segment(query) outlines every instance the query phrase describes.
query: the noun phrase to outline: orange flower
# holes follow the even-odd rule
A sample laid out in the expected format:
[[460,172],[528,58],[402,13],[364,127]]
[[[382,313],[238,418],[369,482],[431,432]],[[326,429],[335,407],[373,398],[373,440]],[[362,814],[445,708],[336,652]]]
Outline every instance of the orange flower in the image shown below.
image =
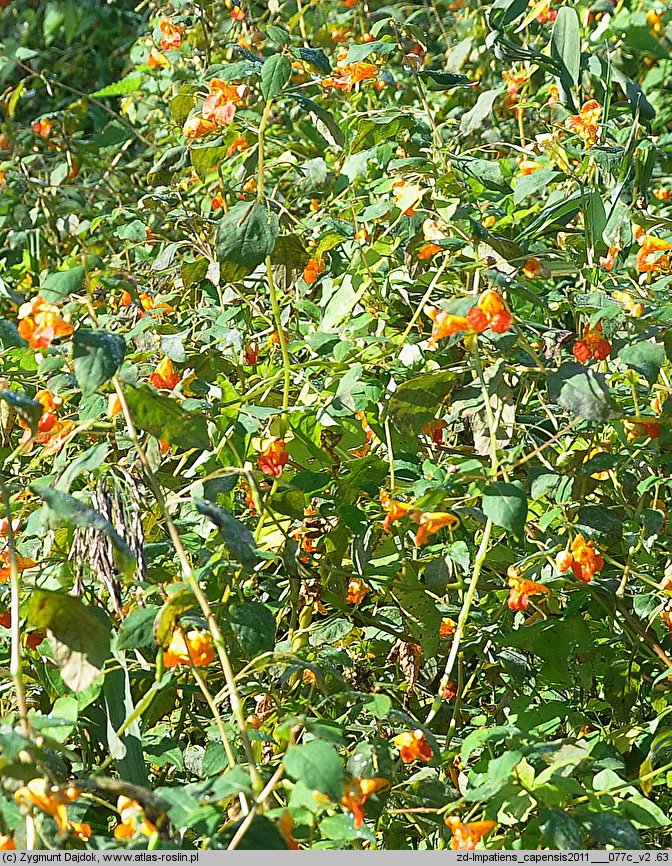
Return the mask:
[[48,118],[42,118],[44,119],[37,120],[32,123],[32,130],[39,136],[45,138],[49,137],[53,129],[53,124]]
[[[0,553],[0,584],[5,582],[11,577],[10,554],[10,550],[6,549]],[[37,566],[37,562],[32,559],[16,554],[16,563],[18,571],[21,572],[27,569],[32,568]]]
[[517,161],[520,171],[523,176],[528,176],[539,170],[544,166],[540,163],[530,159],[526,159],[522,156],[517,159]]
[[620,248],[617,244],[610,246],[606,257],[600,257],[599,261],[601,266],[607,271],[611,271],[615,265]]
[[158,365],[156,369],[149,377],[149,382],[157,389],[173,390],[181,380],[180,374],[176,373],[173,367],[172,360],[166,355]]
[[[0,518],[0,538],[7,538],[9,535],[9,522],[7,517]],[[16,518],[11,521],[12,534],[16,534],[21,526],[21,518]]]
[[347,63],[344,59],[348,52],[343,51],[341,58],[336,65],[336,75],[325,77],[322,82],[323,88],[332,87],[346,93],[350,93],[359,82],[377,78],[378,69],[375,64],[365,62]]
[[672,611],[668,610],[664,610],[661,614],[661,620],[667,627],[672,633]]
[[369,424],[365,413],[363,411],[355,413],[355,417],[360,421],[361,426],[366,438],[362,447],[349,449],[349,452],[358,457],[364,457],[369,453],[374,435],[373,431]]
[[422,510],[415,508],[409,511],[408,515],[419,527],[416,534],[415,541],[416,545],[421,546],[425,544],[430,536],[438,532],[443,528],[448,527],[451,531],[455,529],[459,526],[460,522],[458,518],[450,513],[440,512],[429,513],[420,511]]
[[598,361],[606,359],[609,355],[611,351],[611,345],[609,341],[604,338],[602,325],[599,321],[592,329],[589,325],[584,328],[583,339],[576,342],[573,347],[573,356],[581,363],[586,363],[591,357]]
[[231,144],[228,148],[226,152],[226,158],[229,158],[235,154],[238,150],[244,150],[248,148],[248,143],[246,139],[241,137],[237,137]]
[[325,265],[322,259],[311,258],[308,262],[304,269],[302,277],[304,281],[309,285],[316,283],[320,276],[325,270]]
[[412,732],[408,731],[400,734],[392,738],[392,742],[399,751],[402,761],[407,764],[411,763],[416,760],[427,762],[431,761],[433,756],[433,751],[422,730],[418,729]]
[[505,107],[510,108],[518,102],[518,96],[519,88],[528,80],[529,74],[526,70],[516,72],[514,71],[504,70],[502,73],[502,79],[507,83],[507,96],[505,100]]
[[456,623],[452,618],[448,617],[443,617],[441,621],[440,628],[440,638],[445,639],[451,636],[455,633]]
[[559,100],[559,90],[557,85],[551,84],[549,88],[549,92],[548,105],[551,108],[555,107]]
[[444,431],[448,426],[447,422],[441,419],[436,419],[423,425],[422,432],[433,440],[434,444],[441,446],[443,443],[443,435]]
[[546,5],[542,10],[536,17],[536,21],[541,24],[552,22],[557,18],[557,11],[551,8],[550,5]]
[[598,127],[601,117],[602,109],[597,100],[592,99],[585,102],[581,108],[579,114],[570,116],[565,122],[565,127],[571,132],[576,134],[583,140],[586,147],[591,149],[596,143],[597,139]]
[[583,535],[579,534],[574,540],[571,546],[572,563],[571,567],[576,578],[581,581],[588,583],[596,572],[600,571],[604,565],[604,561],[603,557],[595,552],[593,541],[586,542]]
[[199,116],[190,116],[183,125],[182,132],[184,136],[190,139],[195,139],[212,131],[218,128],[216,124]]
[[523,611],[528,607],[530,595],[550,594],[549,588],[537,582],[517,577],[509,577],[509,583],[510,591],[507,603],[510,609],[516,611]]
[[47,814],[51,815],[55,820],[60,832],[64,835],[71,826],[68,820],[66,805],[79,797],[81,792],[78,788],[71,786],[64,790],[51,787],[48,779],[40,778],[34,778],[15,792],[14,797],[17,803],[30,809],[36,807]]
[[346,602],[349,604],[356,605],[361,603],[370,589],[357,577],[354,577],[349,580],[347,591]]
[[73,333],[73,326],[61,317],[59,308],[54,305],[48,304],[40,294],[31,300],[21,305],[18,311],[19,333],[29,344],[31,348],[46,348],[58,337],[68,336]]
[[551,274],[546,267],[535,257],[529,257],[526,261],[523,267],[523,273],[528,279],[545,278]]
[[132,836],[138,831],[144,835],[150,837],[156,830],[155,825],[145,817],[143,807],[136,801],[124,796],[119,796],[117,803],[117,808],[122,822],[115,828],[114,833],[115,839],[119,840],[128,838]]
[[621,303],[627,312],[634,317],[639,317],[643,315],[644,311],[643,305],[639,302],[635,302],[631,295],[625,291],[614,291],[611,296],[620,303]]
[[669,200],[672,196],[672,192],[670,189],[663,187],[659,187],[653,190],[653,196],[658,200],[664,201]]
[[426,308],[424,313],[432,320],[434,324],[431,335],[428,341],[428,347],[434,348],[438,345],[438,341],[444,338],[469,329],[470,325],[467,317],[453,315],[440,311],[435,308]]
[[652,10],[646,13],[646,20],[650,27],[654,35],[658,36],[662,34],[664,30],[664,26],[661,14]]
[[451,850],[474,850],[482,837],[488,833],[496,827],[495,821],[482,821],[463,824],[458,816],[448,816],[444,821],[452,833]]
[[246,85],[230,85],[220,79],[214,78],[209,83],[209,94],[203,103],[202,112],[203,118],[221,126],[225,126],[231,123],[235,117],[236,107],[246,95],[247,89]]
[[427,243],[422,245],[418,251],[417,256],[419,260],[427,260],[433,258],[438,253],[442,252],[442,247],[434,243]]
[[169,647],[164,651],[163,658],[164,666],[168,668],[180,665],[189,665],[190,659],[195,667],[207,666],[214,660],[215,654],[212,643],[212,638],[209,633],[192,629],[186,635],[186,639],[180,628],[175,628]]
[[293,822],[291,813],[289,810],[285,810],[277,821],[277,826],[284,840],[288,850],[299,850],[299,845],[292,835],[293,827]]
[[480,297],[477,305],[469,310],[466,317],[471,329],[479,333],[484,331],[488,326],[494,333],[504,333],[513,325],[513,319],[511,313],[507,310],[500,295],[495,290],[486,290]]
[[386,779],[378,777],[374,778],[363,778],[353,777],[351,781],[346,785],[340,804],[349,811],[353,813],[354,819],[354,825],[357,830],[361,827],[364,821],[364,805],[370,796],[388,787],[390,783]]
[[160,40],[161,48],[165,51],[172,49],[179,49],[182,43],[183,28],[173,25],[169,20],[164,18],[159,23],[159,28],[162,35]]
[[664,273],[669,273],[672,261],[672,244],[667,241],[645,234],[637,238],[640,246],[636,259],[636,265],[639,272]]
[[240,7],[236,5],[230,12],[230,18],[235,21],[241,22],[245,19],[246,15],[245,11]]
[[413,507],[411,503],[406,503],[392,499],[387,491],[381,490],[379,496],[381,505],[386,514],[385,518],[382,525],[385,532],[390,533],[390,528],[392,523],[400,519],[408,514],[409,510]]
[[275,437],[271,437],[265,441],[257,461],[259,467],[263,473],[272,477],[279,477],[282,473],[289,460],[289,456],[287,453],[284,440]]
[[0,850],[16,850],[15,844],[11,836],[6,835],[2,835],[0,838]]
[[163,53],[152,47],[147,61],[147,65],[150,69],[163,68],[167,68],[171,65],[169,60]]
[[442,695],[443,700],[449,701],[456,697],[458,690],[457,684],[450,679],[446,684],[443,690]]

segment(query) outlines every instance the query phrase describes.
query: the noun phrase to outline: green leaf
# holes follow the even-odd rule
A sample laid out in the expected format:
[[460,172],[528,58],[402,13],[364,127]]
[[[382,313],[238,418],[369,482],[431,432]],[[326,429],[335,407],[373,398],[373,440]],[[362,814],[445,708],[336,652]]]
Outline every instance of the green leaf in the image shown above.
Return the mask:
[[435,419],[440,408],[458,381],[457,375],[451,371],[442,371],[418,376],[403,382],[391,396],[388,407],[389,418],[396,429],[404,435],[416,435],[422,432],[423,427]]
[[111,523],[97,511],[67,493],[44,486],[33,484],[30,489],[46,503],[50,516],[56,525],[64,523],[70,526],[97,530],[106,534],[112,543],[118,556],[117,565],[123,573],[128,573],[135,569],[135,556],[130,548]]
[[265,100],[273,99],[280,93],[291,78],[292,69],[289,57],[281,54],[275,54],[265,61],[261,71],[261,84],[262,94]]
[[390,55],[396,48],[395,42],[379,41],[357,43],[350,46],[346,58],[346,63],[358,63],[365,60],[374,53],[383,56]]
[[[556,61],[559,71],[559,81],[565,92],[567,94],[571,88],[578,85],[581,62],[581,41],[579,17],[575,9],[570,6],[563,6],[558,9],[551,37],[550,49],[552,58]],[[571,94],[569,98],[571,108]]]
[[612,813],[605,812],[590,816],[581,823],[587,830],[593,842],[598,846],[610,845],[619,850],[642,850],[646,847],[640,835],[629,822]]
[[451,162],[455,170],[481,184],[488,190],[507,194],[513,191],[503,176],[501,168],[498,162],[485,160],[467,156],[451,156]]
[[649,385],[654,385],[658,379],[661,367],[666,357],[665,349],[662,345],[647,341],[643,341],[632,345],[627,346],[620,350],[618,357],[630,368],[636,371],[646,379]]
[[167,601],[159,610],[154,619],[153,631],[155,640],[159,646],[165,648],[169,646],[176,626],[181,616],[186,613],[197,605],[196,599],[188,588],[182,588],[170,595]]
[[523,15],[528,8],[529,3],[524,0],[495,0],[490,9],[488,16],[488,22],[490,27],[494,30],[500,30],[506,27]]
[[40,288],[40,293],[48,303],[52,303],[60,301],[69,295],[79,291],[82,287],[84,283],[85,270],[83,266],[77,266],[68,270],[52,272],[45,279]]
[[573,416],[596,421],[604,421],[614,417],[616,408],[606,383],[604,376],[578,363],[570,362],[561,365],[559,369],[547,377],[547,382],[550,398],[564,408]]
[[80,600],[63,593],[32,589],[30,594],[27,611],[27,619],[31,626],[47,631],[52,645],[53,655],[65,684],[75,692],[85,690],[101,672],[106,661],[110,656],[110,623],[103,611],[83,604]]
[[471,87],[476,83],[463,74],[440,71],[440,70],[425,69],[418,74],[428,77],[443,90],[451,89],[457,87]]
[[23,348],[28,345],[27,341],[22,338],[15,323],[6,319],[0,318],[0,345],[4,348],[8,348],[12,347]]
[[191,85],[183,85],[178,92],[170,101],[170,108],[171,116],[175,124],[181,128],[195,105],[196,101],[195,95],[197,88]]
[[228,610],[229,623],[242,652],[244,658],[253,659],[262,654],[273,650],[275,645],[275,637],[276,623],[273,615],[267,606],[259,602],[247,602],[241,605],[234,605]]
[[140,220],[136,219],[118,228],[115,233],[120,239],[127,240],[133,243],[141,243],[145,241],[147,236],[145,223]]
[[79,386],[84,396],[89,396],[95,393],[99,387],[111,379],[118,370],[123,362],[126,346],[123,336],[102,330],[92,330],[80,327],[73,336],[73,360],[75,375]]
[[0,389],[0,400],[5,402],[15,410],[17,414],[29,427],[32,434],[36,434],[38,425],[43,412],[43,408],[42,404],[21,392],[18,392],[7,389]]
[[278,216],[260,202],[252,203],[240,202],[221,218],[218,224],[217,243],[219,260],[252,269],[262,263],[273,251],[279,228]]
[[202,146],[191,148],[190,153],[191,162],[198,176],[201,180],[205,180],[212,168],[217,166],[221,161],[225,159],[227,150],[227,146]]
[[492,520],[494,524],[518,536],[523,534],[528,510],[526,494],[520,482],[496,482],[487,486],[483,492],[482,507],[484,514]]
[[540,812],[540,829],[547,836],[551,846],[557,850],[582,850],[584,846],[584,835],[578,824],[564,811],[558,808],[551,808]]
[[259,555],[254,537],[247,527],[222,508],[202,499],[194,499],[197,510],[211,521],[218,529],[232,557],[242,564],[247,570],[251,571],[263,560]]
[[106,442],[99,442],[69,462],[61,474],[56,482],[56,489],[60,490],[67,493],[75,480],[79,475],[85,472],[89,472],[102,466],[110,449],[110,445]]
[[143,80],[141,76],[131,76],[109,85],[91,94],[91,96],[96,98],[118,96],[123,96],[141,89]]
[[344,776],[342,763],[338,753],[334,746],[321,740],[316,739],[299,746],[290,746],[285,755],[284,764],[288,776],[294,780],[303,782],[309,790],[318,791],[329,796],[332,801],[338,802],[343,794]]
[[208,435],[206,419],[202,414],[183,410],[176,400],[170,396],[156,393],[149,385],[145,384],[135,388],[130,387],[125,390],[125,396],[135,424],[141,429],[160,439],[184,449],[192,449],[207,450],[211,447]]
[[125,618],[122,623],[117,636],[117,649],[126,650],[140,648],[152,645],[155,639],[153,627],[159,607],[155,606],[149,606],[131,611]]
[[[288,847],[282,834],[273,822],[265,816],[257,815],[247,827],[237,846],[238,851],[254,851],[287,850]],[[212,847],[216,849],[226,849],[243,823],[245,819],[241,819],[213,838]]]
[[308,63],[324,75],[329,75],[332,71],[330,62],[327,56],[322,49],[317,49],[309,47],[301,47],[294,53],[302,60]]

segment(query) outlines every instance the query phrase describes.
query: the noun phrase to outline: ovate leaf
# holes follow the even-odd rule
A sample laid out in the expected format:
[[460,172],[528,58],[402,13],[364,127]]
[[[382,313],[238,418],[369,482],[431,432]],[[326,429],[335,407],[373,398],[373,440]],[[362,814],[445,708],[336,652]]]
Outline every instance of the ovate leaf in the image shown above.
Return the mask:
[[285,768],[288,776],[296,781],[302,781],[311,791],[318,791],[329,796],[331,800],[338,802],[342,796],[344,779],[342,763],[337,751],[331,744],[316,739],[300,746],[290,746],[285,756]]
[[195,499],[194,502],[199,512],[210,520],[218,529],[232,557],[238,561],[248,570],[253,570],[261,560],[256,545],[253,535],[247,527],[222,508],[202,499]]
[[229,609],[228,618],[235,637],[245,658],[253,659],[265,652],[270,652],[274,649],[276,624],[275,619],[269,608],[260,602],[249,602],[234,606]]
[[662,345],[652,342],[644,341],[625,347],[620,350],[618,357],[630,368],[634,370],[644,377],[650,385],[654,385],[660,374],[660,369],[666,357],[665,349]]
[[439,408],[456,383],[457,379],[455,372],[443,371],[415,377],[401,384],[390,398],[388,410],[390,421],[400,433],[407,435],[416,435],[422,432],[423,427],[435,419]]
[[497,482],[487,486],[484,491],[482,501],[483,512],[496,525],[519,536],[523,533],[528,511],[526,494],[519,482],[508,483],[504,482]]
[[155,606],[149,606],[131,611],[125,618],[122,623],[117,636],[117,648],[122,651],[150,646],[154,641],[154,634],[153,627],[157,612],[159,608]]
[[274,98],[279,94],[290,79],[292,70],[290,58],[281,54],[275,54],[267,59],[264,64],[261,71],[261,88],[264,99],[268,100]]
[[40,293],[48,303],[52,303],[60,301],[72,293],[80,290],[83,285],[85,273],[83,266],[77,266],[65,271],[59,271],[53,272],[46,277],[40,289]]
[[43,406],[37,401],[20,392],[16,392],[8,389],[0,389],[0,400],[5,402],[15,410],[17,414],[29,427],[33,436],[37,431],[37,427],[43,412]]
[[175,399],[166,395],[156,393],[149,385],[143,385],[136,388],[128,387],[124,393],[135,423],[139,428],[169,443],[185,449],[195,449],[208,450],[210,446],[205,417],[199,413],[187,411],[181,408]]
[[53,654],[64,682],[75,692],[85,690],[101,672],[106,660],[110,657],[110,624],[102,609],[86,606],[80,600],[63,593],[40,590],[33,590],[30,595],[27,613],[28,622],[35,628],[47,631],[52,644]]
[[252,203],[241,202],[232,208],[219,221],[217,237],[218,256],[221,262],[228,262],[251,269],[257,267],[273,251],[279,227],[278,217],[259,202]]
[[547,378],[550,399],[559,404],[573,416],[596,421],[603,421],[613,417],[615,413],[615,404],[607,386],[604,376],[578,363],[570,362],[561,365],[559,369]]
[[111,379],[120,367],[123,361],[126,347],[124,338],[120,335],[111,333],[104,330],[92,330],[80,327],[75,333],[73,339],[73,359],[75,374],[80,388],[84,396],[89,396],[97,391],[99,387]]

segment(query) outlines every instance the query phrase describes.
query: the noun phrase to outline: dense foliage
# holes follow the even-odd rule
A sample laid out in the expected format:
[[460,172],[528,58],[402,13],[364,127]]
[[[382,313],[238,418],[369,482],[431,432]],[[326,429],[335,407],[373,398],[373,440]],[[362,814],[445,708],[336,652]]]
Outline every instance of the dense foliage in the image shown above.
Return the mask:
[[0,847],[161,848],[639,848],[669,846],[672,773],[672,548],[668,531],[672,446],[672,344],[671,15],[659,0],[532,1],[275,0],[256,2],[0,0],[0,665]]

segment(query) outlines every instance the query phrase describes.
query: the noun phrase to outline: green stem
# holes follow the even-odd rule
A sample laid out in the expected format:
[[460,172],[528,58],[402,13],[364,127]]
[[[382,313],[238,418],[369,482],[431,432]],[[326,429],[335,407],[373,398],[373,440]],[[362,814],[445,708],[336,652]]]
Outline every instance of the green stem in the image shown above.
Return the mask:
[[281,312],[272,270],[272,264],[270,256],[266,256],[266,268],[272,311],[279,340],[283,364],[283,393],[282,408],[284,413],[288,410],[289,404],[291,381],[291,359],[288,351],[286,335],[285,335],[281,319]]

